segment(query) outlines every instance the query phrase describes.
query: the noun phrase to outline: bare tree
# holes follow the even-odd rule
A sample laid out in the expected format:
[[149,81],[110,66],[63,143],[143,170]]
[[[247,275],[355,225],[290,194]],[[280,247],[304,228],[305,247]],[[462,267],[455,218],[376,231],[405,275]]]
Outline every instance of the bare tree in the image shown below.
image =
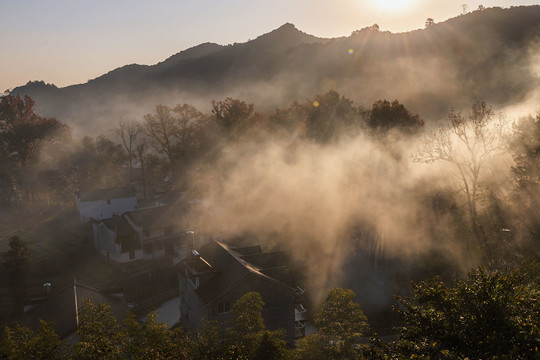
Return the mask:
[[448,125],[433,132],[423,138],[423,145],[414,156],[415,161],[431,163],[441,160],[451,164],[460,185],[460,189],[466,198],[467,208],[473,235],[478,242],[479,238],[477,219],[477,203],[480,184],[480,176],[488,160],[493,154],[501,149],[503,138],[503,124],[500,117],[499,121],[493,120],[494,111],[483,102],[474,104],[465,114],[451,110],[448,116]]
[[174,146],[174,136],[176,129],[175,123],[176,121],[174,117],[171,113],[172,109],[170,107],[162,105],[157,105],[154,114],[148,114],[144,116],[145,122],[144,132],[150,138],[152,146],[159,153],[164,153],[167,157],[171,166],[174,162],[173,150]]
[[159,153],[164,154],[168,157],[171,172],[173,175],[182,159],[197,147],[198,136],[200,135],[200,131],[206,123],[207,117],[193,106],[188,104],[179,104],[173,109],[163,105],[157,105],[155,113],[145,115],[144,133],[149,137],[151,146]]
[[117,128],[115,130],[116,134],[120,136],[124,148],[128,156],[130,175],[130,182],[133,182],[133,163],[136,157],[136,142],[137,138],[141,131],[141,127],[139,123],[135,121],[125,122],[127,121],[119,121]]

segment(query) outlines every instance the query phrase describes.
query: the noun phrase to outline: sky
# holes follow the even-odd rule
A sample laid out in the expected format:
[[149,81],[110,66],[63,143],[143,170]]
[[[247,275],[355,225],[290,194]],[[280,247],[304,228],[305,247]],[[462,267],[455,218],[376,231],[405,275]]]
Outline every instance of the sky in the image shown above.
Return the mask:
[[468,11],[476,10],[480,4],[486,7],[526,5],[540,5],[540,0],[487,0],[481,1],[449,0],[227,0],[18,0],[0,0],[0,50],[0,92],[38,79],[62,87],[85,82],[127,64],[153,65],[176,53],[205,42],[211,42],[223,45],[244,42],[271,31],[288,22],[294,24],[299,30],[320,37],[330,38],[350,35],[353,31],[377,23],[382,31],[404,32],[422,28],[428,17],[440,22],[459,15],[466,3]]

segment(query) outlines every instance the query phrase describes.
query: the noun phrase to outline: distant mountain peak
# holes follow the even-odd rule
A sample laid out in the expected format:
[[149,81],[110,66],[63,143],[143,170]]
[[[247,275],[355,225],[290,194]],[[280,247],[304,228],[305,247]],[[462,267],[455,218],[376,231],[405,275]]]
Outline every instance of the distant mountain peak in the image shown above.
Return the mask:
[[274,51],[280,51],[306,43],[319,43],[327,41],[325,40],[303,32],[297,29],[295,25],[291,23],[285,23],[276,29],[268,33],[262,35],[250,42],[258,47],[263,47],[267,50]]

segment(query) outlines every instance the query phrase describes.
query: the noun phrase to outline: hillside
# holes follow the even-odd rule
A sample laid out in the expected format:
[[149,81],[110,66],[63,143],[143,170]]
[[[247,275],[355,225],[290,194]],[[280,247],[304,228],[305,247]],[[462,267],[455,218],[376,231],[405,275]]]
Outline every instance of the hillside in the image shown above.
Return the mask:
[[540,33],[540,6],[495,8],[468,13],[421,30],[398,34],[366,28],[355,32],[349,37],[322,39],[303,33],[290,23],[246,43],[225,46],[207,43],[181,52],[153,66],[129,65],[119,68],[86,83],[61,88],[34,81],[11,92],[33,96],[40,114],[56,117],[81,131],[99,134],[111,120],[131,117],[139,120],[157,104],[191,103],[207,111],[211,100],[229,96],[255,103],[258,111],[269,110],[334,89],[356,102],[368,106],[377,99],[398,99],[431,123],[444,116],[450,107],[460,108],[480,99],[484,100],[499,108],[524,101],[540,84],[532,66],[534,56],[538,56]]

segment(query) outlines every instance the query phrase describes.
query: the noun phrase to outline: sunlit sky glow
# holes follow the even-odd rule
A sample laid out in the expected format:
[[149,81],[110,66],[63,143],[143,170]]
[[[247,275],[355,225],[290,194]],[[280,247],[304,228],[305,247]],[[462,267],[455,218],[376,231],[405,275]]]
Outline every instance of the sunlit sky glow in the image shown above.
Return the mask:
[[180,51],[204,42],[213,42],[224,45],[236,42],[244,42],[270,31],[289,21],[302,31],[321,37],[347,36],[353,31],[377,23],[383,31],[402,32],[423,28],[425,19],[429,17],[438,22],[460,15],[465,1],[470,11],[476,9],[478,5],[507,7],[518,5],[539,5],[539,0],[500,0],[478,1],[452,0],[341,0],[337,1],[309,0],[228,0],[153,0],[76,0],[0,0],[0,22],[2,26],[0,66],[0,92],[24,84],[30,80],[41,80],[61,87],[84,82],[126,64],[155,64]]

